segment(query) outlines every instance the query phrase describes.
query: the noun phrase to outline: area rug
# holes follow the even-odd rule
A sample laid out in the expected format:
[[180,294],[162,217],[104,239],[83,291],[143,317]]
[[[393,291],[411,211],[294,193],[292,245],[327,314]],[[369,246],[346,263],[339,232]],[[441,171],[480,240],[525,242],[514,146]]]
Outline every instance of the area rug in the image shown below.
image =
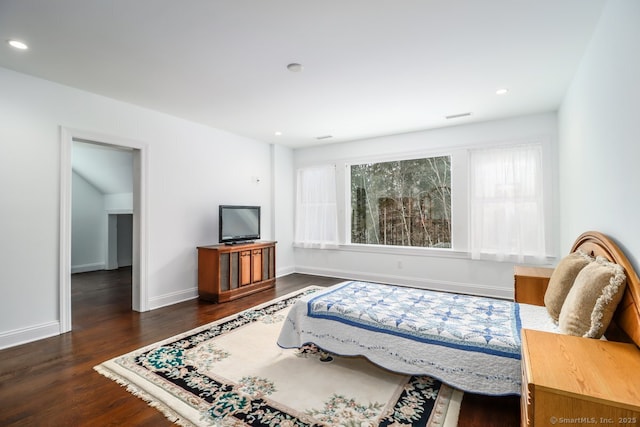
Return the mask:
[[309,287],[237,314],[110,360],[95,367],[96,371],[126,387],[129,392],[143,399],[178,425],[189,426],[359,426],[415,426],[448,427],[456,425],[463,393],[428,377],[406,376],[381,369],[363,358],[334,356],[331,362],[321,362],[317,347],[309,346],[294,350],[282,349],[276,343],[282,324],[288,311],[298,298],[323,288]]

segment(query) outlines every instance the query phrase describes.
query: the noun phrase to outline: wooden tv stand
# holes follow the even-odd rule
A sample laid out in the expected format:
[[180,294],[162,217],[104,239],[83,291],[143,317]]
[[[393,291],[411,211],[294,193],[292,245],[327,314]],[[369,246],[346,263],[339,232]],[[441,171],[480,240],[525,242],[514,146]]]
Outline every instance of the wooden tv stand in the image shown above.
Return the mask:
[[253,243],[228,245],[215,245],[198,247],[198,291],[200,299],[220,303],[232,300],[263,290],[275,287],[275,241],[257,241]]

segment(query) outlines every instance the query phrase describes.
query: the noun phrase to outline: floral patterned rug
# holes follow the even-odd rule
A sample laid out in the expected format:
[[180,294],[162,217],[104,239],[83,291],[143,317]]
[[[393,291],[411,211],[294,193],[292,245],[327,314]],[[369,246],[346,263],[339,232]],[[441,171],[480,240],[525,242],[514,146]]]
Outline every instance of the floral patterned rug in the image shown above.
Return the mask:
[[359,426],[418,426],[447,427],[456,425],[463,393],[428,377],[414,377],[393,373],[380,368],[361,358],[334,356],[331,362],[321,362],[318,349],[311,345],[295,350],[281,349],[276,343],[283,321],[289,309],[298,298],[323,288],[310,287],[237,314],[110,360],[95,367],[96,371],[126,387],[128,391],[146,401],[180,426]]

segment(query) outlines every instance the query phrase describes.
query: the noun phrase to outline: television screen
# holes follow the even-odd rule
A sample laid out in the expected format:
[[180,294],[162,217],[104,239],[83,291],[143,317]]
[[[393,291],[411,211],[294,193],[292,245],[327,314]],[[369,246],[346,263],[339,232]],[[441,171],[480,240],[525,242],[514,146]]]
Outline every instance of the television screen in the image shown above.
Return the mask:
[[260,239],[260,206],[249,206],[219,205],[219,239],[220,243],[236,243],[250,241]]

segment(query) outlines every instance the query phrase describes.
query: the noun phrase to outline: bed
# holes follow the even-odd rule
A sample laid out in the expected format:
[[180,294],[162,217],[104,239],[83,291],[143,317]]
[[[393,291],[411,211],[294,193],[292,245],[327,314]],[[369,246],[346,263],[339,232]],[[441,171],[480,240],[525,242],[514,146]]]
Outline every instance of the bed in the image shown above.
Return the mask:
[[[277,344],[284,348],[298,348],[308,345],[316,346],[323,351],[340,356],[364,356],[372,362],[392,371],[413,375],[429,375],[463,391],[488,395],[519,395],[521,391],[520,333],[523,328],[560,333],[557,322],[552,319],[543,301],[547,284],[542,280],[540,287],[527,295],[539,295],[536,302],[528,304],[482,297],[478,297],[360,281],[346,281],[301,298],[288,314]],[[640,344],[640,281],[628,259],[612,240],[599,232],[586,232],[574,242],[571,253],[581,251],[595,258],[599,256],[619,265],[624,269],[626,280],[624,291],[605,335],[606,339]]]

